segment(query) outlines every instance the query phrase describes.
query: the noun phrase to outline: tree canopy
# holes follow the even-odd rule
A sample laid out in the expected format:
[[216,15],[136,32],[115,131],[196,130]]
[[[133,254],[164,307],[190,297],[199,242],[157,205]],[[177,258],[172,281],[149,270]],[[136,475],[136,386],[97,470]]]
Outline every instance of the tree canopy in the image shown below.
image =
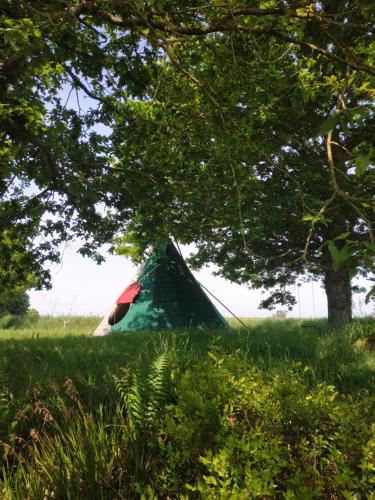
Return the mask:
[[300,276],[324,277],[332,325],[338,325],[350,320],[351,276],[374,271],[374,96],[374,6],[369,1],[226,1],[222,2],[140,1],[15,2],[7,0],[0,19],[1,77],[0,82],[1,124],[0,147],[2,165],[0,185],[3,196],[0,207],[2,235],[11,226],[33,226],[28,240],[37,238],[28,251],[43,274],[43,259],[55,256],[55,245],[75,235],[87,240],[81,251],[95,255],[96,246],[125,231],[120,250],[143,248],[147,243],[173,235],[183,243],[196,242],[196,265],[215,261],[222,275],[232,280],[275,289],[263,306],[294,302],[285,288]]

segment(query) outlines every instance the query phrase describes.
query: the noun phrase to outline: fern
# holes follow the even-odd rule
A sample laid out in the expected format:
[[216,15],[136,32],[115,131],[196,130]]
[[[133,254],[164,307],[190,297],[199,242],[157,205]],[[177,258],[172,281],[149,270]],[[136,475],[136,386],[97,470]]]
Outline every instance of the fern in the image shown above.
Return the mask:
[[166,401],[168,397],[169,391],[167,376],[168,360],[167,353],[164,352],[157,357],[152,363],[147,380],[148,391],[147,396],[148,402],[146,412],[146,419],[150,421],[154,419],[162,403]]
[[114,380],[116,389],[120,396],[121,401],[125,403],[127,396],[129,388],[129,373],[128,369],[124,369],[124,375],[121,377],[113,376]]
[[121,378],[115,378],[115,384],[118,392],[126,409],[129,426],[131,430],[137,434],[147,432],[150,430],[162,405],[167,399],[170,392],[170,381],[167,375],[169,366],[168,363],[168,354],[165,351],[155,358],[148,369],[144,371],[139,371],[130,378],[128,372]]
[[141,379],[135,375],[133,377],[133,382],[126,396],[125,402],[128,414],[128,418],[131,429],[136,430],[143,426],[144,422],[144,413],[145,395],[146,391],[145,390]]

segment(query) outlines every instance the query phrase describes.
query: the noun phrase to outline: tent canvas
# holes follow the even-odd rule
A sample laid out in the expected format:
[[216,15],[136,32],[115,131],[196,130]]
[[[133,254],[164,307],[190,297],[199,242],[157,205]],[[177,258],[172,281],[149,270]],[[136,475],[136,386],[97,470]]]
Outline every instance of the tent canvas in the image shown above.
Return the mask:
[[[120,296],[115,306],[106,316],[93,335],[101,335],[118,332],[124,333],[137,331],[211,327],[227,327],[226,321],[212,303],[196,280],[173,243],[169,242],[155,250],[140,269],[132,283]],[[138,291],[135,285],[140,286]]]

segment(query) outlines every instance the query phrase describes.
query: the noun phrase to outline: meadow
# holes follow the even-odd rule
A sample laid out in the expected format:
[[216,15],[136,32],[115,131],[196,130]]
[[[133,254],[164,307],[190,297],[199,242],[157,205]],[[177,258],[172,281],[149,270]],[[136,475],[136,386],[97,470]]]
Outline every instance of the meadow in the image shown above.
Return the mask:
[[1,318],[0,326],[0,498],[9,499],[216,498],[234,499],[264,498],[375,498],[375,352],[362,347],[363,339],[374,333],[374,319],[358,320],[342,331],[329,331],[324,320],[246,320],[248,327],[220,330],[143,333],[95,338],[90,335],[100,319],[72,317],[64,329],[63,318],[42,317],[32,314],[25,319]]

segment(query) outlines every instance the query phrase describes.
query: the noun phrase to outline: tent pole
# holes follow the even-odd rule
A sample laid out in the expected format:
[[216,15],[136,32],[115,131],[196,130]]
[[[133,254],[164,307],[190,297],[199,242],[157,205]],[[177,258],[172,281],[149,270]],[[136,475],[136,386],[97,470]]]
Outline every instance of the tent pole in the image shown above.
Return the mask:
[[236,319],[246,328],[248,328],[248,326],[238,317],[226,306],[211,292],[195,278],[195,279],[200,286],[208,293],[223,307]]

